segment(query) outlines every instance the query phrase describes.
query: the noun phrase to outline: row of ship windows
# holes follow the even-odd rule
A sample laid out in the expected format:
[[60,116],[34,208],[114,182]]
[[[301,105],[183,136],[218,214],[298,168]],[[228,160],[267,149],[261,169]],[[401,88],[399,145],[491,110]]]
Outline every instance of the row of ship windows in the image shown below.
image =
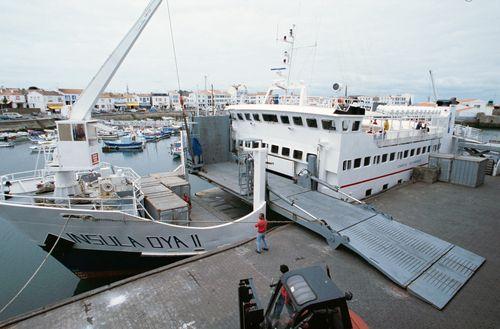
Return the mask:
[[[353,160],[343,160],[343,171],[347,170],[359,168],[363,163],[363,166],[368,166],[371,164],[376,165],[374,164],[384,163],[388,161],[393,161],[401,159],[415,156],[426,153],[431,151],[431,146],[425,146],[414,149],[404,150],[404,151],[388,153],[380,155],[373,156],[373,161],[371,155],[363,158],[357,158]],[[439,149],[440,145],[433,145],[432,149],[434,152]]]
[[[262,121],[269,122],[280,123],[287,125],[291,125],[290,117],[287,115],[280,115],[278,121],[278,116],[274,114],[262,114]],[[232,115],[232,119],[243,121],[255,121],[260,122],[261,118],[260,114],[256,113],[236,113],[236,116]],[[325,120],[321,120],[321,125],[323,129],[333,131],[337,131],[335,120],[327,120],[323,119]],[[307,127],[312,128],[318,128],[318,123],[317,119],[313,118],[306,118],[305,120]],[[300,126],[304,126],[303,118],[300,116],[292,116],[292,121],[294,125]],[[359,131],[360,127],[360,121],[352,121],[351,131]],[[342,131],[349,131],[349,121],[345,120],[342,120],[341,127]]]
[[[365,191],[365,197],[371,196],[372,194],[372,190],[371,188],[366,190]],[[382,186],[382,190],[387,190],[389,186],[389,183],[388,185],[387,183]],[[401,179],[399,179],[397,183],[400,184],[402,184],[403,180]]]
[[[287,147],[281,147],[281,151],[280,153],[279,151],[280,146],[276,145],[271,145],[270,152],[274,154],[280,154],[283,156],[290,157],[291,151],[291,149]],[[292,155],[293,158],[297,160],[302,160],[303,158],[303,151],[297,150],[293,150]],[[243,148],[244,141],[240,140],[239,142],[239,146]],[[262,145],[265,146],[265,144]]]

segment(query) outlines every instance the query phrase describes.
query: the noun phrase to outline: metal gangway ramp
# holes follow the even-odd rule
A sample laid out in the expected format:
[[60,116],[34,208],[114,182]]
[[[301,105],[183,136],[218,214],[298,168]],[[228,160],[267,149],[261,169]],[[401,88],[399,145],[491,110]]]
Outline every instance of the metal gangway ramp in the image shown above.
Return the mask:
[[438,238],[398,222],[391,217],[376,210],[372,207],[364,204],[355,205],[332,197],[320,192],[301,187],[290,180],[273,174],[268,174],[268,185],[270,193],[269,204],[271,209],[320,234],[334,247],[341,244],[355,252],[397,284],[439,309],[443,308],[483,263],[485,258]]

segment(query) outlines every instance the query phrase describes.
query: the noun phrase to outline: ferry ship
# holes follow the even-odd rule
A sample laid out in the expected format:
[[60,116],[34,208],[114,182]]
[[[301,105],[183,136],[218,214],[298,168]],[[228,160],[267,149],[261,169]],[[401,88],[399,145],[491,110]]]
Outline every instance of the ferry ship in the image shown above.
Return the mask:
[[[303,174],[313,175],[356,199],[365,198],[410,180],[413,167],[426,165],[431,152],[449,152],[451,147],[454,110],[454,105],[431,108],[411,106],[379,106],[378,112],[368,112],[355,105],[343,105],[336,103],[329,107],[308,106],[303,98],[301,105],[257,104],[236,105],[228,108],[232,119],[233,149],[242,146],[247,139],[260,140],[268,145],[268,170],[297,180]],[[317,186],[322,192],[344,198],[329,188],[322,186]],[[268,100],[272,96],[268,92]]]
[[[282,61],[283,67],[272,68],[279,75],[268,90],[262,104],[248,104],[234,105],[227,108],[232,118],[232,148],[234,152],[248,140],[259,140],[268,145],[268,161],[267,170],[300,181],[302,176],[313,177],[322,183],[317,188],[322,192],[343,199],[363,199],[410,180],[413,168],[427,165],[430,153],[435,152],[450,153],[456,109],[453,101],[439,101],[437,107],[379,105],[375,111],[367,111],[358,104],[349,99],[337,98],[330,102],[317,103],[317,99],[308,97],[306,84],[290,82],[290,75],[295,35],[292,27],[282,40],[290,46],[285,53]],[[336,82],[334,90],[340,86]]]

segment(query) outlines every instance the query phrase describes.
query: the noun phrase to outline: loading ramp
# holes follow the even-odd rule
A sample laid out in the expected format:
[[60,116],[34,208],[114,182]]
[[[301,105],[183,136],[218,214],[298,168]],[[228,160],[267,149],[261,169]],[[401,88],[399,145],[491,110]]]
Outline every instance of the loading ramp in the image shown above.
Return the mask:
[[[356,253],[389,278],[400,286],[439,309],[443,308],[484,262],[485,258],[438,238],[393,220],[391,216],[384,214],[365,204],[351,204],[320,192],[297,185],[291,180],[272,173],[268,173],[269,208],[324,237],[332,248],[343,245]],[[240,192],[238,180],[238,164],[231,162],[209,164],[198,175],[216,184],[248,201],[248,196]]]

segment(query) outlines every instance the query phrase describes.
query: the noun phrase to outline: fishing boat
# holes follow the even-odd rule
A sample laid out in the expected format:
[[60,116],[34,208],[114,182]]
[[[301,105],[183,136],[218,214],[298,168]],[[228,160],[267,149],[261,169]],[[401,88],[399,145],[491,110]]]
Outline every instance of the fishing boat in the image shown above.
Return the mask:
[[[260,213],[266,212],[264,170],[266,149],[261,144],[253,145],[249,152],[253,153],[255,173],[253,208],[247,215],[230,222],[217,223],[202,227],[190,226],[188,204],[183,197],[169,188],[169,180],[188,185],[182,152],[180,166],[173,171],[164,175],[141,177],[132,169],[101,162],[97,132],[97,121],[89,119],[96,100],[109,83],[114,74],[160,4],[162,0],[151,0],[148,6],[73,105],[69,120],[57,120],[57,138],[55,151],[44,153],[45,166],[41,169],[25,172],[7,174],[0,176],[0,217],[10,222],[37,244],[82,278],[128,275],[163,264],[167,261],[204,253],[219,247],[247,239],[254,235],[254,225]],[[120,139],[120,142],[104,142],[110,146],[121,148],[131,144],[138,144],[143,147],[144,141]],[[181,150],[185,136],[181,136],[180,144]]]
[[132,135],[128,135],[121,138],[117,141],[104,141],[105,146],[103,146],[103,150],[142,150],[145,146],[146,140],[140,136]]

